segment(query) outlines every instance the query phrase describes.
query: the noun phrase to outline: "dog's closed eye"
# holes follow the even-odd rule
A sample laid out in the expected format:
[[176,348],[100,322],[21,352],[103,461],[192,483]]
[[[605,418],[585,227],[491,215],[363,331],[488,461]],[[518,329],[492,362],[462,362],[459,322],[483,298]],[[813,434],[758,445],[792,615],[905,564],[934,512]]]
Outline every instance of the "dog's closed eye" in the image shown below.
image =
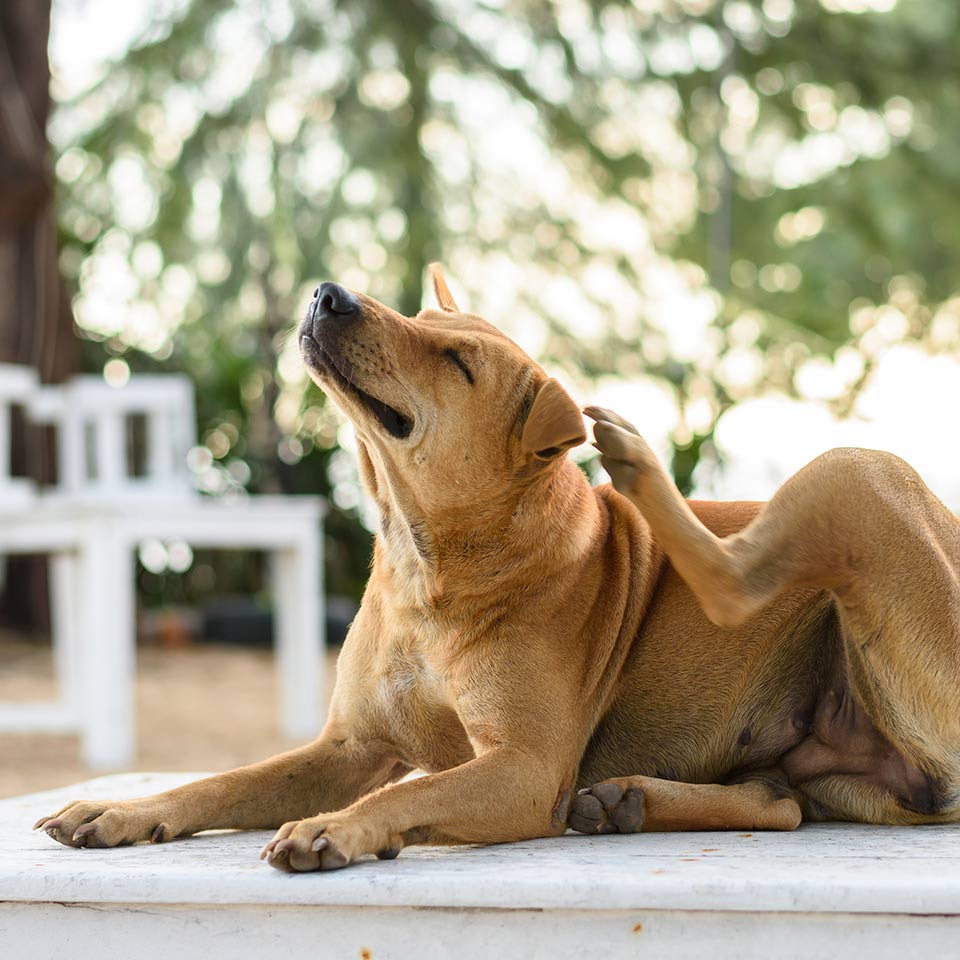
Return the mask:
[[449,348],[444,351],[444,356],[448,358],[451,362],[457,366],[463,374],[470,385],[473,385],[475,381],[473,375],[456,350],[452,348]]

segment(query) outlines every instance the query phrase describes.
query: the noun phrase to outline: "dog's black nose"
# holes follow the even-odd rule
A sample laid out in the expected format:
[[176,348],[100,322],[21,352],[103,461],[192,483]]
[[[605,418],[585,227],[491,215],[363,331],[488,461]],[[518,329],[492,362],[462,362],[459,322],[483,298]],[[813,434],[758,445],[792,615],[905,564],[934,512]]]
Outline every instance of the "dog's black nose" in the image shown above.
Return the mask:
[[315,304],[314,317],[317,318],[342,321],[354,317],[359,311],[360,304],[357,298],[350,292],[338,284],[331,282],[323,282],[315,292]]

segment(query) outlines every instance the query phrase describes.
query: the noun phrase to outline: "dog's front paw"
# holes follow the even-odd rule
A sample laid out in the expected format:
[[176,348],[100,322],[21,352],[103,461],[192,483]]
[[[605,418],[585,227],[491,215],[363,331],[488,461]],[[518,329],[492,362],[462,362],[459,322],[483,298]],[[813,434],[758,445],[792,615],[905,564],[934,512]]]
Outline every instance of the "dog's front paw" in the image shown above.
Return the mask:
[[640,436],[635,427],[613,412],[599,407],[587,407],[584,412],[597,422],[594,426],[595,446],[601,451],[601,463],[610,476],[615,489],[625,496],[634,497],[638,495],[638,483],[643,476],[662,469],[653,451],[644,439]]
[[641,831],[644,823],[645,807],[644,791],[639,786],[631,785],[629,780],[611,780],[601,782],[579,791],[572,803],[568,819],[569,828],[583,834],[632,833]]
[[402,845],[402,839],[398,837],[376,839],[372,830],[361,822],[329,815],[288,822],[283,825],[261,853],[261,859],[266,858],[269,864],[277,869],[288,872],[303,872],[340,869],[364,854],[375,853],[380,859],[391,859],[397,856]]
[[102,848],[135,843],[139,841],[163,842],[177,835],[170,812],[153,800],[141,800],[108,802],[94,801],[73,801],[52,816],[43,817],[34,825],[34,829],[42,830],[53,839],[72,847]]

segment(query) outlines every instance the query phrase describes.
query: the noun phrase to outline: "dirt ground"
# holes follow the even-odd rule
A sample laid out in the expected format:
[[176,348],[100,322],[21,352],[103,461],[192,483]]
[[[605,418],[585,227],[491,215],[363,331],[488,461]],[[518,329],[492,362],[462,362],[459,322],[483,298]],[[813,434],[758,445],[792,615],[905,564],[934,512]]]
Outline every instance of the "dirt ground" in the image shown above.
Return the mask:
[[[138,725],[136,771],[217,771],[252,762],[297,745],[278,732],[278,701],[272,652],[214,645],[173,650],[149,647],[138,649],[136,693]],[[91,771],[82,764],[78,736],[0,733],[0,798],[70,784],[108,771]],[[0,701],[51,699],[55,694],[50,649],[0,637]],[[335,656],[329,655],[327,676],[328,694],[334,680]]]

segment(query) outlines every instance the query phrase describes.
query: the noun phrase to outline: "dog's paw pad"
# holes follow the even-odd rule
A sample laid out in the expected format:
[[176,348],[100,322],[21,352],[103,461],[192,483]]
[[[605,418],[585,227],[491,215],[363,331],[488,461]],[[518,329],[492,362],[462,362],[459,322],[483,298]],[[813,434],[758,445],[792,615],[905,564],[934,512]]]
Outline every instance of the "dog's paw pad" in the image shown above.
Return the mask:
[[629,787],[625,790],[618,784],[612,781],[606,781],[580,791],[573,801],[568,819],[568,826],[577,832],[587,834],[632,833],[642,829],[644,818],[644,793],[639,787]]

